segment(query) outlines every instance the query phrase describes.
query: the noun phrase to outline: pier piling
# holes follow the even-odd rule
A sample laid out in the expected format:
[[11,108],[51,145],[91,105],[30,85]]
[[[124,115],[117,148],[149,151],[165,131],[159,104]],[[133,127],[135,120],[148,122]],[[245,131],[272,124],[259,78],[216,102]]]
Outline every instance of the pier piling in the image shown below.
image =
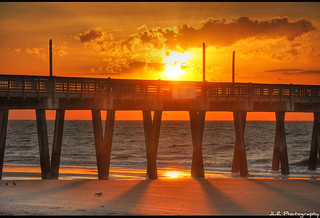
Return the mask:
[[0,141],[0,179],[2,179],[3,166],[4,160],[5,145],[7,130],[8,118],[9,110],[0,110],[0,138],[1,136]]
[[318,152],[320,157],[320,112],[314,112],[314,118],[312,135],[311,146],[309,160],[308,169],[311,170],[316,170],[317,160]]
[[232,172],[239,172],[240,170],[240,176],[247,176],[248,174],[247,162],[245,146],[244,133],[245,129],[246,119],[247,112],[233,112],[234,118],[235,135],[236,137],[235,143],[233,160],[232,167]]
[[64,118],[65,114],[65,110],[59,109],[61,110],[56,110],[56,114],[54,131],[53,142],[52,150],[51,167],[51,175],[52,179],[58,179],[59,175],[59,170],[61,154],[62,141],[63,135]]
[[145,136],[146,149],[147,161],[147,175],[149,179],[156,179],[158,178],[157,171],[157,162],[156,164],[158,145],[159,141],[160,131],[162,112],[161,110],[155,110],[153,120],[152,119],[150,110],[143,110],[143,120]]
[[284,124],[285,116],[285,112],[275,112],[276,116],[276,128],[275,139],[273,155],[272,166],[272,170],[274,171],[278,171],[279,169],[279,164],[281,164],[281,174],[284,175],[289,175],[289,166],[288,161],[287,148],[285,132],[285,122]]
[[56,111],[56,115],[54,131],[51,161],[50,165],[50,156],[49,152],[48,139],[46,119],[45,110],[43,109],[36,109],[36,113],[37,127],[38,134],[39,152],[40,156],[41,176],[43,180],[54,179],[58,179],[59,175],[59,171],[61,154],[62,140],[63,132],[64,118],[65,110],[60,109]]
[[92,110],[92,117],[94,134],[97,164],[98,172],[98,179],[103,180],[107,180],[109,175],[110,163],[112,143],[113,130],[114,128],[115,110],[107,110],[107,114],[105,132],[105,136],[103,136],[101,116],[101,111],[99,110]]
[[204,128],[205,118],[205,111],[189,111],[191,130],[192,137],[193,151],[192,161],[191,172],[191,176],[194,178],[205,178],[204,169],[202,151],[202,144]]
[[38,138],[39,148],[40,160],[41,172],[41,176],[43,180],[51,179],[49,150],[48,143],[47,127],[46,123],[46,119],[45,110],[43,109],[36,109],[36,118],[37,122]]

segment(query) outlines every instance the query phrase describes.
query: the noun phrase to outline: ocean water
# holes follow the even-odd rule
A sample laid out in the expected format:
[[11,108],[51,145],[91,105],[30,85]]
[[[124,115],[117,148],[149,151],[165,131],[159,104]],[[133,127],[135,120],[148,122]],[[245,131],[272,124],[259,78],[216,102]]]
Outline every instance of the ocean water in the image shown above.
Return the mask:
[[[9,120],[7,134],[4,163],[3,179],[41,179],[37,129],[35,120]],[[97,172],[92,121],[65,120],[60,167],[59,179],[97,179]],[[116,121],[114,130],[109,179],[146,179],[146,157],[143,121]],[[179,178],[190,178],[192,154],[192,142],[190,125],[189,121],[162,121],[161,126],[157,162],[159,179],[166,178],[172,178],[168,172],[175,172]],[[221,177],[236,177],[240,175],[231,173],[235,136],[233,121],[206,121],[203,139],[203,159],[206,178]],[[275,132],[275,121],[247,121],[245,131],[245,139],[248,168],[250,177],[282,177],[280,172],[271,171],[272,160]],[[290,173],[289,178],[320,178],[320,166],[318,162],[317,171],[308,171],[308,163],[311,141],[313,121],[286,121],[285,123]],[[54,121],[47,121],[50,154],[53,138]]]

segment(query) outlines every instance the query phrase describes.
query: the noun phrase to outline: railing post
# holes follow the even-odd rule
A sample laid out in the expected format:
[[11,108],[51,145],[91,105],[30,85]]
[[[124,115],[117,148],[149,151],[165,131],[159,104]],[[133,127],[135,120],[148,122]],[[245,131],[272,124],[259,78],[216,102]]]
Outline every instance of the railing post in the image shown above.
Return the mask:
[[10,79],[8,76],[8,83],[7,96],[8,101],[10,98]]
[[54,93],[52,93],[54,100],[56,97],[56,76],[54,76],[53,79],[53,87],[52,90],[53,88],[52,92]]
[[160,108],[160,104],[161,92],[161,79],[159,79],[157,85],[157,100],[158,108]]
[[282,85],[280,85],[279,91],[280,99],[280,103],[282,103]]
[[294,87],[292,83],[290,85],[290,111],[294,111],[294,95],[295,97]]
[[260,100],[259,98],[260,102],[261,105],[262,101],[262,99],[264,92],[263,94],[264,90],[261,85],[260,87]]
[[26,76],[23,76],[22,88],[23,92],[23,100],[25,100],[26,96],[26,89],[25,85],[26,81]]
[[252,85],[250,81],[249,84],[249,106],[251,111],[253,108],[252,93]]
[[41,93],[40,87],[41,89],[40,81],[40,77],[38,77],[37,83],[38,83],[37,87],[38,95],[38,99],[40,99],[40,91]]
[[270,102],[272,105],[272,98],[273,86],[269,86],[269,91],[268,89],[269,93]]
[[111,77],[108,77],[107,84],[108,88],[107,86],[107,90],[108,94],[110,94],[111,88]]
[[67,79],[67,101],[69,101],[69,79]]
[[84,87],[83,80],[81,77],[81,102],[83,99],[83,95],[84,89],[83,91]]

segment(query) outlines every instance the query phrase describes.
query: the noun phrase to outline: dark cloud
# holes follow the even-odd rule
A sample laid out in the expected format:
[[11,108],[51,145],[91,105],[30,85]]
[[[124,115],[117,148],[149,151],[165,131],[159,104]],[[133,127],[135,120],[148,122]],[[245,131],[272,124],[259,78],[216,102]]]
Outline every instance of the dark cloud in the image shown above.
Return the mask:
[[300,74],[320,74],[320,70],[312,70],[308,71],[302,71],[298,73]]
[[186,49],[190,47],[197,47],[204,42],[210,45],[217,46],[229,46],[240,40],[252,37],[260,38],[285,38],[291,41],[298,37],[315,29],[314,25],[309,21],[305,19],[301,19],[297,21],[291,21],[287,18],[276,18],[269,20],[251,20],[247,17],[241,17],[228,23],[224,20],[217,20],[210,18],[202,23],[201,28],[196,28],[185,24],[174,28],[159,28],[147,29],[139,34],[142,43],[151,43],[159,47],[154,43],[158,43],[161,38],[166,47],[171,48],[178,46]]
[[75,37],[77,39],[81,42],[84,43],[88,42],[93,41],[102,37],[103,35],[103,31],[99,28],[91,28],[91,29],[82,34],[82,33],[77,34]]
[[273,69],[269,70],[264,71],[266,72],[299,72],[303,70],[301,69]]
[[270,69],[272,70],[266,70],[265,72],[284,73],[282,74],[320,74],[320,70],[311,70],[295,69]]
[[[166,27],[162,28],[158,27],[154,28],[147,28],[145,25],[141,32],[134,33],[124,40],[117,42],[123,48],[133,50],[134,43],[149,44],[158,49],[167,49],[174,50],[178,48],[188,49],[190,47],[200,47],[204,41],[210,46],[229,46],[240,40],[253,37],[258,39],[269,38],[285,38],[290,41],[311,31],[315,30],[314,25],[309,21],[305,19],[301,19],[296,21],[290,21],[287,17],[283,18],[276,18],[268,20],[252,20],[248,17],[241,17],[230,22],[225,21],[227,20],[217,20],[210,18],[202,22],[202,26],[197,28],[184,24],[177,27]],[[77,34],[76,36],[82,43],[91,42],[97,39],[106,38],[109,44],[113,37],[105,37],[106,33],[99,28],[92,28],[86,32]]]

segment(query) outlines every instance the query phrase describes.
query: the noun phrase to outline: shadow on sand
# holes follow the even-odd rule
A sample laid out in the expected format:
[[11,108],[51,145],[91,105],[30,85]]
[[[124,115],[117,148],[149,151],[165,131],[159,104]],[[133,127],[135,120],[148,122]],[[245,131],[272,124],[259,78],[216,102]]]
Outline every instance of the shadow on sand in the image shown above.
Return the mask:
[[139,204],[139,203],[152,180],[142,180],[125,192],[121,194],[117,197],[114,199],[109,200],[93,208],[90,208],[91,211],[95,211],[95,209],[101,209],[101,207],[106,207],[106,209],[110,208],[112,209],[108,211],[109,215],[118,214],[117,210],[122,211],[121,213],[122,215],[131,214],[136,214],[138,213],[132,210]]
[[243,208],[239,205],[233,200],[229,197],[227,196],[223,193],[206,179],[198,179],[200,180],[195,180],[200,183],[202,187],[204,192],[207,196],[210,201],[210,206],[212,206],[212,208],[216,208],[217,211],[212,211],[213,213],[217,212],[218,214],[229,215],[245,215],[250,214],[247,210]]

